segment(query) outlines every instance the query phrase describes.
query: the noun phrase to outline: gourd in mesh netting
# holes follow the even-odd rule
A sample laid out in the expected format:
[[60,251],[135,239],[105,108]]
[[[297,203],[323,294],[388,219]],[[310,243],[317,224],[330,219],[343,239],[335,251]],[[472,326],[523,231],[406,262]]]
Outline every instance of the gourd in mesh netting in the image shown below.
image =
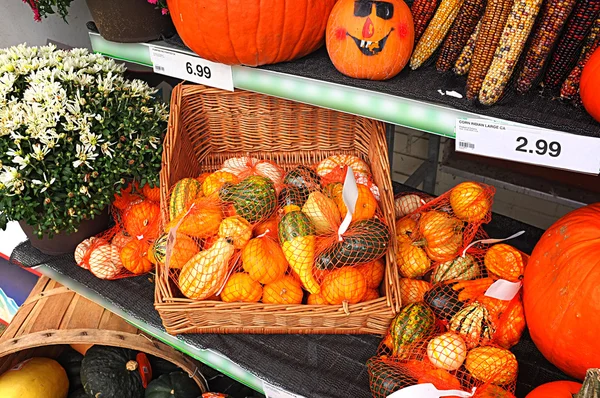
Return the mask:
[[[390,248],[390,231],[382,216],[378,198],[379,190],[373,182],[369,165],[355,155],[333,155],[316,165],[298,165],[289,167],[285,171],[273,162],[247,157],[229,159],[215,172],[182,179],[173,186],[168,199],[169,207],[162,234],[152,247],[152,254],[157,264],[165,270],[187,298],[198,300],[222,300],[228,302],[258,302],[273,304],[349,305],[378,298],[385,271],[384,256]],[[357,198],[352,219],[347,229],[340,234],[340,227],[348,212],[343,196],[344,184],[351,165],[357,168],[351,174],[357,182]]]

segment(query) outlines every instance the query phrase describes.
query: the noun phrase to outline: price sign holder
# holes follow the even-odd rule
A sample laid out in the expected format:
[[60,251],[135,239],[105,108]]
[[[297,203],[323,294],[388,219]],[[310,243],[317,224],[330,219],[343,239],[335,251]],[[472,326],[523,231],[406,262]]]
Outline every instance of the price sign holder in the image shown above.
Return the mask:
[[533,127],[510,125],[484,119],[457,119],[455,132],[456,136],[455,145],[456,151],[507,160],[598,175],[600,171],[600,139],[592,137],[581,136]]
[[305,398],[299,395],[288,392],[278,387],[272,385],[268,383],[263,380],[263,390],[265,394],[266,398]]
[[153,69],[155,73],[166,75],[197,83],[230,91],[234,91],[232,70],[231,66],[212,62],[198,57],[182,53],[178,51],[150,46],[150,54],[153,65]]

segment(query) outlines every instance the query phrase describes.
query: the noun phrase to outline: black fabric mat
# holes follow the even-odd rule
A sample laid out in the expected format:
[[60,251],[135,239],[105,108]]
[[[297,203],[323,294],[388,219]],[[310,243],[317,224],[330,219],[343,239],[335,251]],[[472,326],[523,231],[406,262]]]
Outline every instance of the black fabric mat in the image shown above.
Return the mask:
[[[379,337],[364,335],[357,336],[345,335],[334,336],[328,335],[206,335],[196,334],[178,336],[181,340],[200,348],[209,348],[222,354],[263,380],[309,398],[370,398],[368,376],[365,364],[368,358],[374,355],[380,341]],[[13,251],[11,262],[27,266],[44,265],[86,286],[134,318],[154,327],[164,330],[159,316],[153,306],[154,285],[147,275],[115,281],[106,281],[95,278],[92,274],[76,266],[72,255],[53,257],[45,255],[33,248],[28,242],[24,242]],[[544,359],[526,334],[513,350],[519,361],[520,367],[516,397],[522,398],[535,387],[549,381],[565,379],[564,375]],[[524,229],[526,234],[510,243],[526,252],[530,252],[544,231],[499,215],[494,215],[492,222],[485,228],[490,236],[503,237]],[[396,192],[414,189],[395,184]]]
[[[557,99],[558,93],[550,91],[542,93],[537,88],[524,95],[517,94],[510,86],[504,98],[493,106],[488,107],[466,100],[466,77],[455,76],[453,72],[441,73],[436,70],[433,64],[414,71],[407,67],[397,76],[385,82],[353,79],[343,75],[336,70],[329,58],[325,47],[315,52],[305,57],[291,62],[262,66],[262,69],[310,78],[383,93],[406,98],[438,104],[461,110],[516,122],[585,136],[600,137],[600,123],[596,121],[583,109]],[[165,41],[170,44],[182,48],[187,49],[179,37],[175,36]],[[441,90],[453,90],[463,95],[461,99],[437,93]]]

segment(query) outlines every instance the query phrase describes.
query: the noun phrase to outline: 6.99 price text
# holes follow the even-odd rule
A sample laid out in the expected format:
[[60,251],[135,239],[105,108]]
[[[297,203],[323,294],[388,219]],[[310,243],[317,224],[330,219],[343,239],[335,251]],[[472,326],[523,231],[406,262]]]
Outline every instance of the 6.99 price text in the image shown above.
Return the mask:
[[208,66],[196,65],[195,64],[195,69],[193,66],[191,62],[187,62],[186,65],[186,70],[188,74],[197,76],[202,78],[203,77],[207,79],[210,79],[212,74],[210,69]]

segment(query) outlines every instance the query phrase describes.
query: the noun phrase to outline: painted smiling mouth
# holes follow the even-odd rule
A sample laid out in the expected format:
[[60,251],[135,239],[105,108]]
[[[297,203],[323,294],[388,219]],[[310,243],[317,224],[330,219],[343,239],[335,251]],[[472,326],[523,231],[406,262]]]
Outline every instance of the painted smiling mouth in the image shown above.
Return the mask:
[[359,49],[363,54],[367,56],[371,56],[375,55],[379,53],[383,50],[388,38],[394,29],[393,27],[388,34],[384,38],[377,42],[373,42],[369,41],[361,40],[347,33],[347,37],[348,36],[353,39],[355,43]]

